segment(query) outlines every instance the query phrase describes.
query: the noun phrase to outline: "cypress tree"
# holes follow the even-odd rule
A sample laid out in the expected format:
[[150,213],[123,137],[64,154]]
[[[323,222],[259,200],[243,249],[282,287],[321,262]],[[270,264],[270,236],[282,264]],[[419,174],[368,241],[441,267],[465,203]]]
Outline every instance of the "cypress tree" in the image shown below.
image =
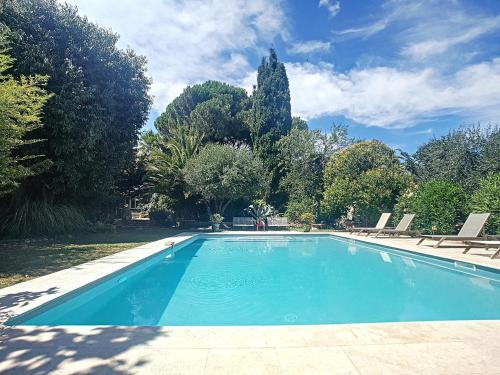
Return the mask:
[[284,64],[278,61],[276,52],[271,48],[269,58],[263,58],[261,64],[258,69],[257,84],[253,94],[253,105],[251,117],[249,124],[254,148],[260,152],[266,153],[271,150],[264,150],[271,146],[283,136],[288,134],[291,130],[292,122],[289,84]]
[[[284,64],[278,61],[276,53],[272,48],[268,58],[263,58],[261,64],[258,69],[257,84],[252,95],[252,107],[247,124],[250,130],[253,147],[255,152],[260,156],[271,175],[271,192],[277,192],[280,178],[278,167],[277,149],[275,143],[282,137],[288,134],[292,127],[292,121],[289,84]],[[284,202],[284,198],[276,194],[270,196],[270,200],[275,206],[280,207]]]

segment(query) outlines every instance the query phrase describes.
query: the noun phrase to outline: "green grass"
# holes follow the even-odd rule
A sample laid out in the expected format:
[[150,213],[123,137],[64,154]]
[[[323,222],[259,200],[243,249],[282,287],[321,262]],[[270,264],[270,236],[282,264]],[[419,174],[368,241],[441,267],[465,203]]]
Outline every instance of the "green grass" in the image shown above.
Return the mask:
[[0,289],[23,281],[51,273],[109,255],[172,235],[179,232],[171,229],[157,228],[139,229],[132,228],[109,233],[97,233],[93,234],[87,233],[73,237],[42,242],[14,244],[0,247]]

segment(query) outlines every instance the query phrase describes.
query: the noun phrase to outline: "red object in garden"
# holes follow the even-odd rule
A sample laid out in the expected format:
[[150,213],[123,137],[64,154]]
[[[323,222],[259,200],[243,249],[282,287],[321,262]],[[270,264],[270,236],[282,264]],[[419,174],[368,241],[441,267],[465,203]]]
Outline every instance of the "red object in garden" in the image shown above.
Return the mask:
[[263,220],[260,220],[260,221],[256,223],[256,230],[259,231],[259,228],[264,228],[265,231],[265,224]]

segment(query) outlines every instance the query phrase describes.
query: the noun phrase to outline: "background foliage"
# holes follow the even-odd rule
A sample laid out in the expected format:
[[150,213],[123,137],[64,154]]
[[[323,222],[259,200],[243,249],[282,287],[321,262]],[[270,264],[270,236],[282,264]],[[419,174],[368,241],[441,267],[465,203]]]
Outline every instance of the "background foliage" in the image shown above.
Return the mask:
[[228,145],[208,144],[197,155],[190,159],[183,170],[186,183],[190,192],[199,195],[205,203],[209,214],[216,213],[223,214],[228,205],[232,202],[239,199],[253,200],[263,195],[268,183],[267,174],[261,161],[253,155],[250,150],[232,147]]
[[355,217],[359,218],[364,224],[371,224],[384,211],[392,209],[398,196],[408,188],[412,179],[411,175],[404,169],[394,151],[379,141],[363,141],[354,144],[335,154],[327,163],[324,174],[325,188],[321,205],[322,213],[326,220],[333,222],[352,209]]
[[471,207],[474,212],[489,212],[492,216],[490,217],[486,226],[486,231],[491,234],[500,234],[500,173],[496,173],[485,177],[480,182],[479,187],[471,197]]
[[53,162],[53,168],[25,181],[22,194],[27,195],[32,199],[47,199],[62,202],[69,201],[88,204],[104,202],[117,193],[117,181],[121,173],[132,166],[135,160],[135,149],[139,131],[147,118],[151,102],[148,93],[150,82],[146,75],[146,60],[130,50],[122,51],[116,47],[118,36],[78,15],[75,7],[62,5],[55,0],[13,0],[5,3],[0,14],[0,21],[11,29],[11,52],[16,61],[11,73],[17,76],[39,74],[49,76],[46,89],[54,95],[44,108],[43,120],[44,126],[32,131],[29,137],[48,140],[33,145],[33,152],[45,156]]
[[34,175],[46,169],[51,164],[46,159],[29,152],[29,146],[40,140],[26,138],[29,133],[42,126],[41,119],[43,106],[50,97],[43,88],[47,81],[47,77],[38,75],[15,77],[7,72],[13,67],[15,61],[9,54],[8,39],[9,33],[5,27],[0,29],[0,195],[12,192],[26,178]]
[[441,180],[431,180],[431,181],[423,183],[418,187],[406,192],[399,200],[395,210],[394,222],[398,221],[402,217],[403,213],[414,213],[415,217],[412,224],[412,228],[428,233],[443,234],[455,234],[460,227],[459,225],[463,223],[469,211],[468,204],[468,198],[462,187],[458,184],[451,181]]

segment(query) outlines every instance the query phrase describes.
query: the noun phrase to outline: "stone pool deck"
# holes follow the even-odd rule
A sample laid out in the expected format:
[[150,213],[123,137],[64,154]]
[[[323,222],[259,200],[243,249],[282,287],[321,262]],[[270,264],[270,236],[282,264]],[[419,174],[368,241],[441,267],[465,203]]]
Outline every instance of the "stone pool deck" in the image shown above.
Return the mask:
[[[473,321],[291,326],[223,327],[123,327],[105,326],[9,327],[1,325],[8,318],[22,313],[131,264],[153,256],[163,250],[167,241],[181,242],[194,235],[186,233],[132,249],[0,290],[0,372],[8,374],[149,374],[380,374],[500,374],[500,321]],[[464,248],[447,246],[441,249],[434,249],[430,246],[416,246],[416,239],[379,239],[351,236],[345,233],[333,233],[346,238],[351,238],[500,269],[500,259],[490,260],[491,252],[481,249],[473,249],[469,254],[460,254]]]

